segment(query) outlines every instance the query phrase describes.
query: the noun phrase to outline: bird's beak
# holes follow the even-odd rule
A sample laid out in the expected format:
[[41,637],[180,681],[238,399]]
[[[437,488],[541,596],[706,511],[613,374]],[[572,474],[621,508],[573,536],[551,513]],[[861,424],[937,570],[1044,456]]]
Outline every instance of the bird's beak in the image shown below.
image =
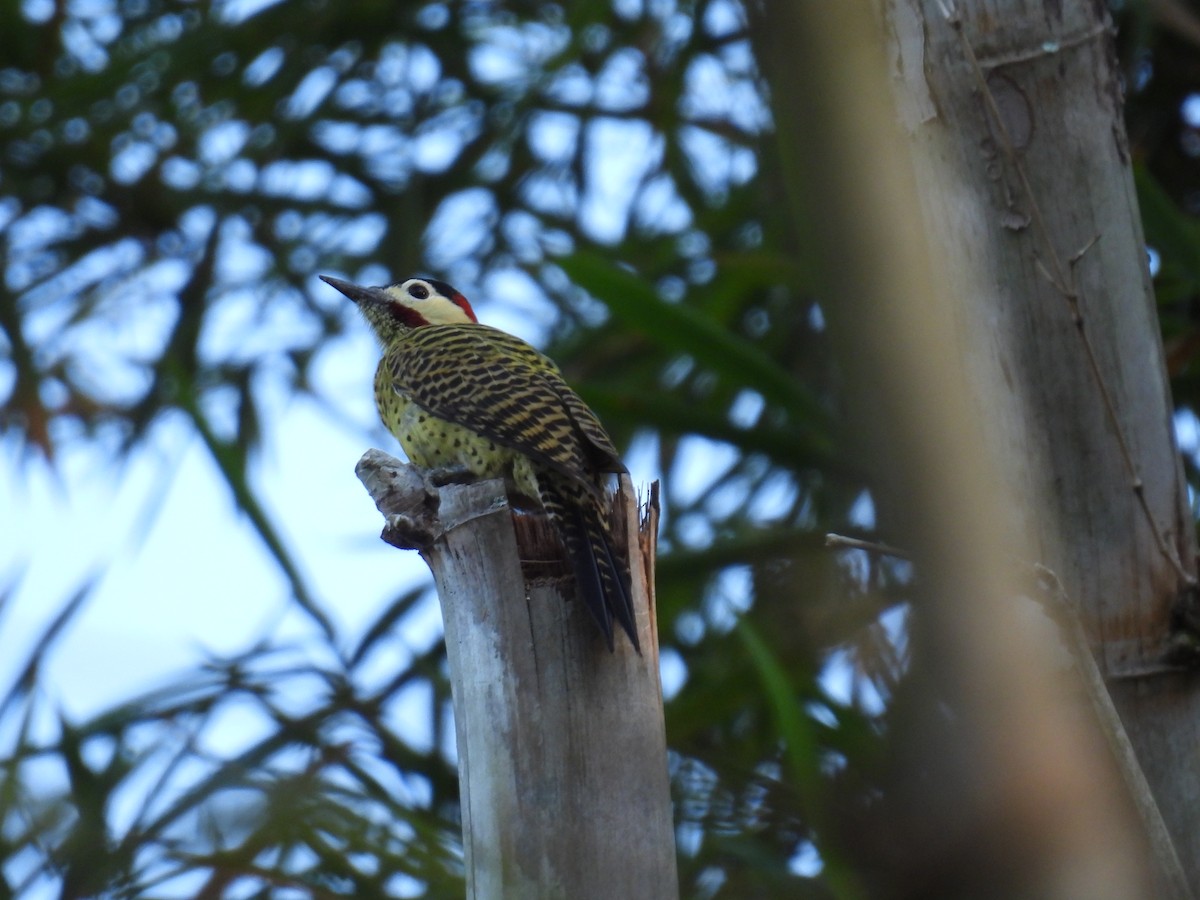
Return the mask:
[[361,286],[331,276],[319,275],[318,277],[356,303],[387,303],[390,299],[382,288]]

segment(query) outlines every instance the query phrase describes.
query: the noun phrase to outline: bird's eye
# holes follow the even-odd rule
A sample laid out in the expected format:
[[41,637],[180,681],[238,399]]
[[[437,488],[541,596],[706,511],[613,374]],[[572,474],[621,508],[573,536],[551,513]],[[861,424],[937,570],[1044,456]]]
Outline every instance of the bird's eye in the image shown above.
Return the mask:
[[428,298],[430,295],[429,289],[425,286],[421,284],[414,284],[409,287],[408,290],[409,295],[415,299],[423,300]]

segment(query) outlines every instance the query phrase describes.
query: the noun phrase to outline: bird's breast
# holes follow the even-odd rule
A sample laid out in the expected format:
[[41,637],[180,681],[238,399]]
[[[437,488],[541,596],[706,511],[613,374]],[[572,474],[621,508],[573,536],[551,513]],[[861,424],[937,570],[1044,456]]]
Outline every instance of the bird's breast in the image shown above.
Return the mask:
[[461,425],[437,416],[396,390],[385,373],[376,379],[376,397],[379,414],[385,426],[399,441],[410,462],[423,469],[463,467],[479,478],[503,478],[510,481],[522,494],[536,498],[535,474],[528,462],[515,451]]

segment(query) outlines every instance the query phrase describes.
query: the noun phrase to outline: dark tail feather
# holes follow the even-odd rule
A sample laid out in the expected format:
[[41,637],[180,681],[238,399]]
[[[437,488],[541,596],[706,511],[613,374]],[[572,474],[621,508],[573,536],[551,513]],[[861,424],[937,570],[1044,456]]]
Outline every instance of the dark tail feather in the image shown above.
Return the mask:
[[[604,587],[609,609],[630,639],[636,651],[641,654],[632,599],[630,575],[628,565],[618,552],[612,542],[611,534],[601,521],[597,521],[597,531],[591,532],[599,536],[600,547],[596,547],[593,541],[593,555],[600,554],[601,563],[598,567]],[[599,510],[589,507],[593,515],[599,516]]]
[[565,498],[555,488],[541,490],[543,504],[559,526],[583,601],[602,632],[609,651],[614,649],[613,619],[615,618],[640,654],[627,567],[615,549],[598,509],[590,497]]

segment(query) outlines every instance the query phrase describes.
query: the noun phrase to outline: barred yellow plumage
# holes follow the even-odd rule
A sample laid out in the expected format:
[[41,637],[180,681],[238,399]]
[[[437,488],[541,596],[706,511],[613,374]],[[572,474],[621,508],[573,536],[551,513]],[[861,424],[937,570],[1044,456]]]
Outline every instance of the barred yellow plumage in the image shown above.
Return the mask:
[[478,322],[467,300],[451,286],[438,280],[416,278],[384,288],[360,286],[322,275],[325,281],[356,302],[384,347],[373,386],[382,423],[397,437],[412,464],[427,470],[464,469],[479,478],[504,478],[512,490],[541,504],[563,539],[583,601],[598,624],[610,651],[614,646],[614,618],[640,653],[632,605],[628,566],[614,546],[604,511],[604,475],[627,471],[598,418],[566,382],[555,363],[520,338]]

